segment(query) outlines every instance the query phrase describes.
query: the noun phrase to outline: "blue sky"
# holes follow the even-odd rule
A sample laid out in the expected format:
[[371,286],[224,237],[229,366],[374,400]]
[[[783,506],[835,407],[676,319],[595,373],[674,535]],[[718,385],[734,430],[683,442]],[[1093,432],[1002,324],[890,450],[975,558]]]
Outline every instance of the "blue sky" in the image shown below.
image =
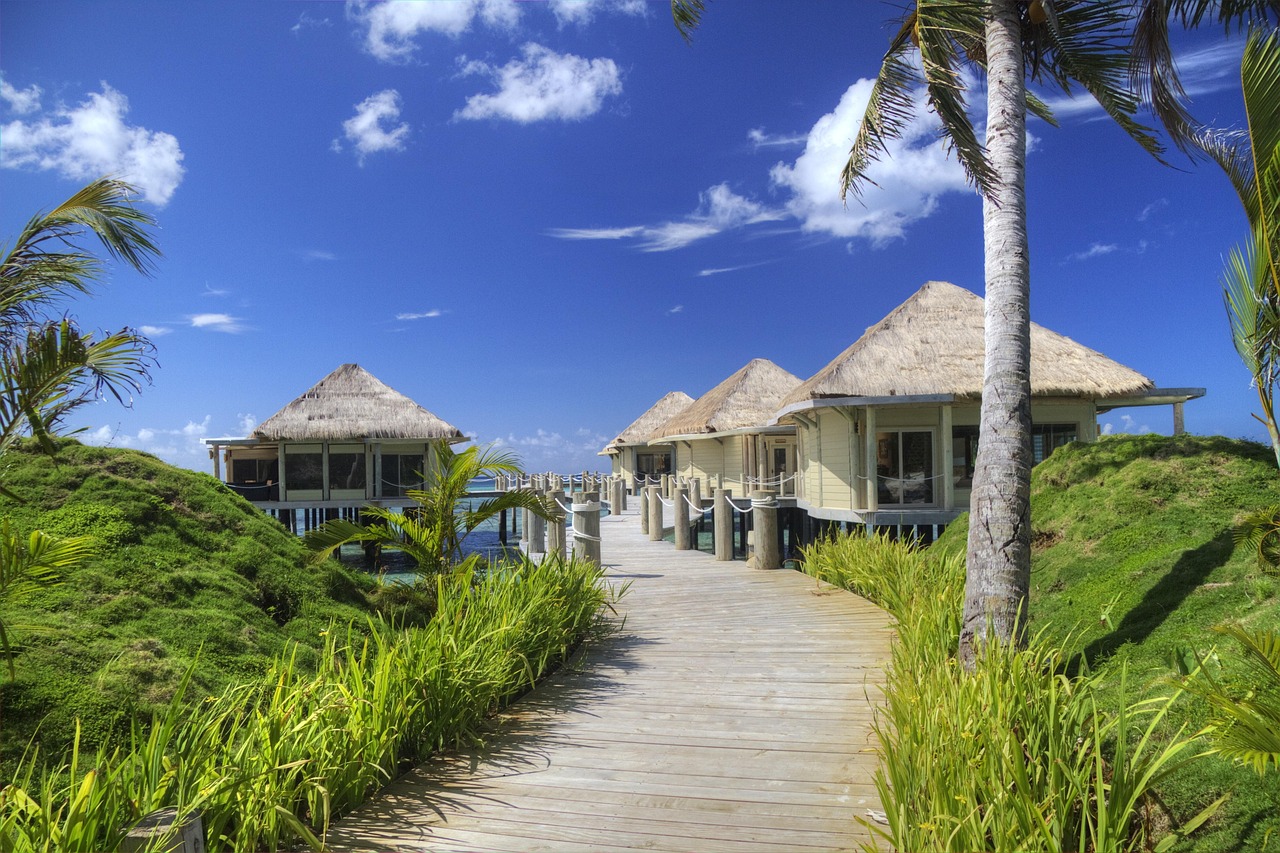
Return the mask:
[[[244,434],[340,364],[353,361],[482,442],[508,443],[531,469],[581,470],[602,464],[594,452],[671,389],[699,395],[757,356],[807,379],[928,279],[943,279],[982,293],[981,208],[925,113],[860,203],[840,204],[836,182],[898,8],[889,2],[713,2],[691,46],[674,31],[667,2],[448,0],[400,3],[2,0],[0,25],[0,236],[7,244],[26,221],[101,173],[123,174],[139,185],[165,255],[152,279],[115,268],[96,296],[70,308],[88,328],[142,327],[159,348],[154,381],[128,410],[105,402],[84,410],[85,440],[146,450],[180,466],[212,470],[200,438]],[[1217,168],[1170,154],[1171,167],[1157,163],[1085,101],[1057,101],[1060,129],[1033,121],[1028,177],[1033,319],[1150,376],[1160,387],[1207,387],[1208,395],[1186,407],[1189,431],[1261,439],[1249,378],[1231,347],[1218,281],[1226,252],[1246,234],[1240,205]],[[1240,45],[1215,30],[1178,43],[1197,118],[1225,127],[1242,124],[1236,78]],[[1110,431],[1170,431],[1168,408],[1119,410],[1102,420]]]

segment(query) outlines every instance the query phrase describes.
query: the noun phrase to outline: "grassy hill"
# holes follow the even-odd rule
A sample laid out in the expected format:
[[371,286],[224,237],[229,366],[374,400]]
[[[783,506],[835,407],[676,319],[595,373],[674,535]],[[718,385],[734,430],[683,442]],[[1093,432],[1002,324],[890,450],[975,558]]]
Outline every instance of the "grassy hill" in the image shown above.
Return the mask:
[[[1129,692],[1162,695],[1171,692],[1176,662],[1192,653],[1209,654],[1217,647],[1217,662],[1230,676],[1234,649],[1211,629],[1230,622],[1280,630],[1280,578],[1260,569],[1250,554],[1234,552],[1230,528],[1247,511],[1280,502],[1280,476],[1268,447],[1219,437],[1124,436],[1062,447],[1034,470],[1032,488],[1033,549],[1031,631],[1046,631],[1081,661],[1106,673],[1118,692],[1123,670]],[[1269,841],[1270,849],[1280,850],[1280,773],[1260,780],[1254,773],[1210,757],[1171,780],[1159,790],[1175,823],[1185,820],[1226,790],[1234,795],[1217,817],[1183,846],[1196,851],[1261,850]],[[1171,724],[1196,728],[1205,721],[1205,707],[1194,697],[1183,697],[1171,716]],[[951,525],[935,547],[963,551],[968,526],[963,522]]]
[[86,566],[65,575],[62,582],[0,612],[20,640],[16,681],[0,674],[0,766],[13,760],[36,735],[44,750],[58,752],[70,739],[78,716],[89,745],[128,732],[133,720],[146,721],[171,698],[182,676],[198,660],[189,699],[197,701],[231,681],[258,674],[293,641],[317,648],[332,620],[362,619],[377,607],[378,588],[372,579],[332,563],[314,567],[299,539],[208,475],[177,469],[141,452],[88,447],[67,440],[54,461],[27,447],[4,458],[0,481],[23,502],[0,498],[0,513],[16,530],[93,536],[100,551]]

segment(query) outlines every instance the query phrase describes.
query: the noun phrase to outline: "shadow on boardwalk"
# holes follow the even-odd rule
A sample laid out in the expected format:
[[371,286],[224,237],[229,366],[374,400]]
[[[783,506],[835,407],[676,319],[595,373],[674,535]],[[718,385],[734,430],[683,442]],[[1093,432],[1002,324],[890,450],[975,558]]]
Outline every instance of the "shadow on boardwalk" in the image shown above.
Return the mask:
[[496,718],[482,746],[439,756],[419,767],[335,827],[328,838],[334,850],[426,851],[847,850],[870,838],[854,818],[877,806],[872,777],[875,767],[870,726],[890,643],[886,615],[863,600],[792,572],[761,572],[695,552],[676,552],[669,543],[648,543],[633,515],[601,525],[609,582],[631,585],[609,629],[592,638],[573,662]]

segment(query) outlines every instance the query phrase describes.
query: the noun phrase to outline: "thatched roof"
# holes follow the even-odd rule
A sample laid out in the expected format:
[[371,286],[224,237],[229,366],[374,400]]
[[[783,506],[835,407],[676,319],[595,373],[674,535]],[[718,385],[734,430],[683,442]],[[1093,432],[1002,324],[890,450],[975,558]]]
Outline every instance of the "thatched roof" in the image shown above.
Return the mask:
[[766,425],[784,397],[802,382],[799,378],[765,359],[754,359],[742,368],[655,429],[650,437],[651,441],[666,436],[714,433]]
[[398,440],[463,439],[461,431],[374,377],[357,364],[344,364],[322,379],[311,388],[258,426],[252,436],[264,440],[306,440],[327,441],[375,439]]
[[682,391],[674,391],[666,394],[603,448],[599,455],[605,455],[619,452],[620,446],[634,444],[644,444],[651,433],[664,422],[693,403],[694,399]]
[[[983,381],[984,363],[984,304],[982,298],[951,283],[930,281],[873,327],[829,364],[789,394],[779,408],[821,398],[902,396],[948,394],[961,398],[980,398]],[[1068,338],[1031,323],[1032,395],[1104,399],[1141,393],[1154,387],[1150,379]]]

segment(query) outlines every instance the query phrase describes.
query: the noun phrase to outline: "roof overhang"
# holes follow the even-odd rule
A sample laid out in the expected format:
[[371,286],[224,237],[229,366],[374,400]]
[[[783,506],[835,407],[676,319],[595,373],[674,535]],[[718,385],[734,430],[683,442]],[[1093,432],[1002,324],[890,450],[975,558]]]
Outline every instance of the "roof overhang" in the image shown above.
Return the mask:
[[1178,404],[1205,396],[1206,388],[1157,388],[1138,394],[1096,400],[1098,413],[1104,413],[1117,408]]
[[863,397],[838,397],[809,399],[794,403],[780,410],[769,423],[776,425],[790,415],[822,408],[852,408],[874,406],[887,406],[932,405],[952,403],[958,399],[957,394],[942,394]]
[[390,438],[358,437],[331,439],[309,438],[287,439],[268,439],[253,437],[221,437],[201,439],[202,443],[211,447],[234,446],[274,446],[285,442],[297,444],[346,444],[361,443],[369,445],[388,443],[432,442],[444,439],[451,445],[474,440],[475,436],[447,436],[436,438]]
[[794,425],[788,424],[781,425],[774,423],[769,425],[748,427],[712,432],[680,434],[664,436],[649,443],[652,444],[667,444],[709,439],[720,439],[726,437],[741,435],[766,434],[792,434],[796,431]]

